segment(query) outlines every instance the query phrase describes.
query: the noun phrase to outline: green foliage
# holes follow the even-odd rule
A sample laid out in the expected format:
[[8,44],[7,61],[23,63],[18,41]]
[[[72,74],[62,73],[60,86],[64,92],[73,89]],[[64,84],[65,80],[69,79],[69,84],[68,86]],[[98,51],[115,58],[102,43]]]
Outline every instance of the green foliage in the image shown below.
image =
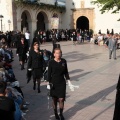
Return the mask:
[[119,13],[120,7],[120,0],[95,0],[90,3],[95,4],[97,4],[99,8],[100,6],[101,8],[100,10],[102,14],[106,12],[111,10],[113,14],[114,13]]
[[41,9],[53,11],[65,12],[66,10],[66,8],[64,7],[59,6],[55,5],[47,4],[37,2],[33,2],[21,0],[14,0],[15,4],[16,2],[17,7],[21,7],[20,6],[22,7],[26,6],[27,7],[35,9],[33,10],[38,9],[36,10]]

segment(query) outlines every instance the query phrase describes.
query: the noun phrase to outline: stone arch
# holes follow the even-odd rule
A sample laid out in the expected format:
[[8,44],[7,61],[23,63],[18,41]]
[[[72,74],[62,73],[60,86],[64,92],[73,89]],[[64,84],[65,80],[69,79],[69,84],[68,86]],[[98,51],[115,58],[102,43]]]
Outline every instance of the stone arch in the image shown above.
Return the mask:
[[76,29],[77,24],[76,26],[76,23],[78,22],[76,22],[79,17],[84,16],[88,18],[89,22],[89,29],[90,29],[94,30],[95,26],[95,20],[94,22],[95,18],[95,15],[94,8],[82,8],[78,9],[73,9],[73,13],[71,19],[71,25],[74,25],[70,27]]
[[77,20],[76,23],[76,27],[77,29],[81,29],[82,31],[87,30],[89,30],[89,21],[88,17],[84,16],[80,16]]
[[23,10],[21,13],[21,31],[25,32],[26,30],[31,31],[31,24],[32,20],[30,12],[27,10]]
[[47,30],[48,28],[48,24],[49,22],[47,13],[44,11],[38,11],[36,15],[37,24],[36,22],[37,26],[37,30]]

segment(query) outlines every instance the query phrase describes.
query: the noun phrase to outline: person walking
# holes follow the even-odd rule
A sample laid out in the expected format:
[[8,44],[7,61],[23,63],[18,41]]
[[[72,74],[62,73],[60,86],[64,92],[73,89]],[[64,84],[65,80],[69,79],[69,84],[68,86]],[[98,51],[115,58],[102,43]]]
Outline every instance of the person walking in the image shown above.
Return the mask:
[[33,82],[34,86],[33,84],[33,90],[37,89],[36,88],[36,81],[38,84],[38,93],[42,92],[40,90],[41,77],[42,79],[43,75],[43,70],[44,64],[43,53],[39,48],[39,44],[36,42],[35,42],[32,47],[30,51],[28,62],[28,70],[31,71],[32,71],[33,78]]
[[[66,81],[67,79],[69,84],[70,82],[71,84],[70,79],[67,66],[67,61],[65,59],[61,58],[62,54],[62,52],[60,48],[56,48],[55,50],[54,48],[54,58],[49,62],[48,71],[48,82],[50,85],[51,86],[50,93],[51,96],[53,101],[53,105],[55,117],[58,120],[64,120],[63,111],[64,107],[64,103],[66,96]],[[58,101],[59,103],[60,114],[58,116],[57,105]]]
[[25,69],[24,68],[24,64],[26,59],[27,59],[27,55],[26,54],[29,49],[27,41],[26,41],[24,36],[22,36],[19,42],[18,42],[16,54],[17,54],[18,57],[19,55],[20,66],[21,64],[21,70]]
[[116,61],[116,56],[117,42],[117,38],[116,40],[115,35],[110,34],[108,47],[109,49],[109,58],[110,60],[113,53],[113,57]]
[[74,31],[72,35],[73,39],[73,45],[76,45],[77,37],[76,33]]
[[25,37],[28,43],[29,48],[30,46],[30,34],[28,30],[25,32]]

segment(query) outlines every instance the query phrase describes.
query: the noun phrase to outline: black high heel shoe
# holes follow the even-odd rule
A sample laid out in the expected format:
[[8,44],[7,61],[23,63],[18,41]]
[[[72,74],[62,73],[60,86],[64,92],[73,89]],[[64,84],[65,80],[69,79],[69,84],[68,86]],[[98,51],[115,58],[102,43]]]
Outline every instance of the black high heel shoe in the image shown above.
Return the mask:
[[36,86],[34,84],[33,89],[34,90],[36,90]]
[[39,94],[41,92],[39,88],[38,91]]
[[62,115],[64,114],[60,114],[60,116],[59,114],[60,120],[65,120],[64,116]]
[[58,114],[56,112],[55,115],[56,120],[60,120],[60,118]]

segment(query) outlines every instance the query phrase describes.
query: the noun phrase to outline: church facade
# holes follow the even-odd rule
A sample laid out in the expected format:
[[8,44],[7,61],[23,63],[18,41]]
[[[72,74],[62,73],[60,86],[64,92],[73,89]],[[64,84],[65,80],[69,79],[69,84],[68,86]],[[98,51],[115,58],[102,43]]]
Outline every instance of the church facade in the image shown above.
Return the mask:
[[[79,29],[86,30],[91,29],[95,32],[93,33],[97,33],[100,29],[102,33],[106,33],[106,30],[109,29],[109,30],[114,29],[115,32],[120,32],[119,30],[120,26],[120,22],[116,20],[119,19],[119,14],[114,14],[108,13],[102,14],[98,11],[101,9],[96,6],[91,4],[91,0],[23,0],[23,3],[19,3],[19,0],[0,0],[0,6],[1,10],[0,13],[5,17],[3,18],[2,19],[2,27],[3,31],[12,30],[17,30],[25,32],[27,30],[29,30],[33,39],[34,32],[37,30],[46,30],[51,29],[55,27],[55,29]],[[40,4],[35,4],[38,3]]]

